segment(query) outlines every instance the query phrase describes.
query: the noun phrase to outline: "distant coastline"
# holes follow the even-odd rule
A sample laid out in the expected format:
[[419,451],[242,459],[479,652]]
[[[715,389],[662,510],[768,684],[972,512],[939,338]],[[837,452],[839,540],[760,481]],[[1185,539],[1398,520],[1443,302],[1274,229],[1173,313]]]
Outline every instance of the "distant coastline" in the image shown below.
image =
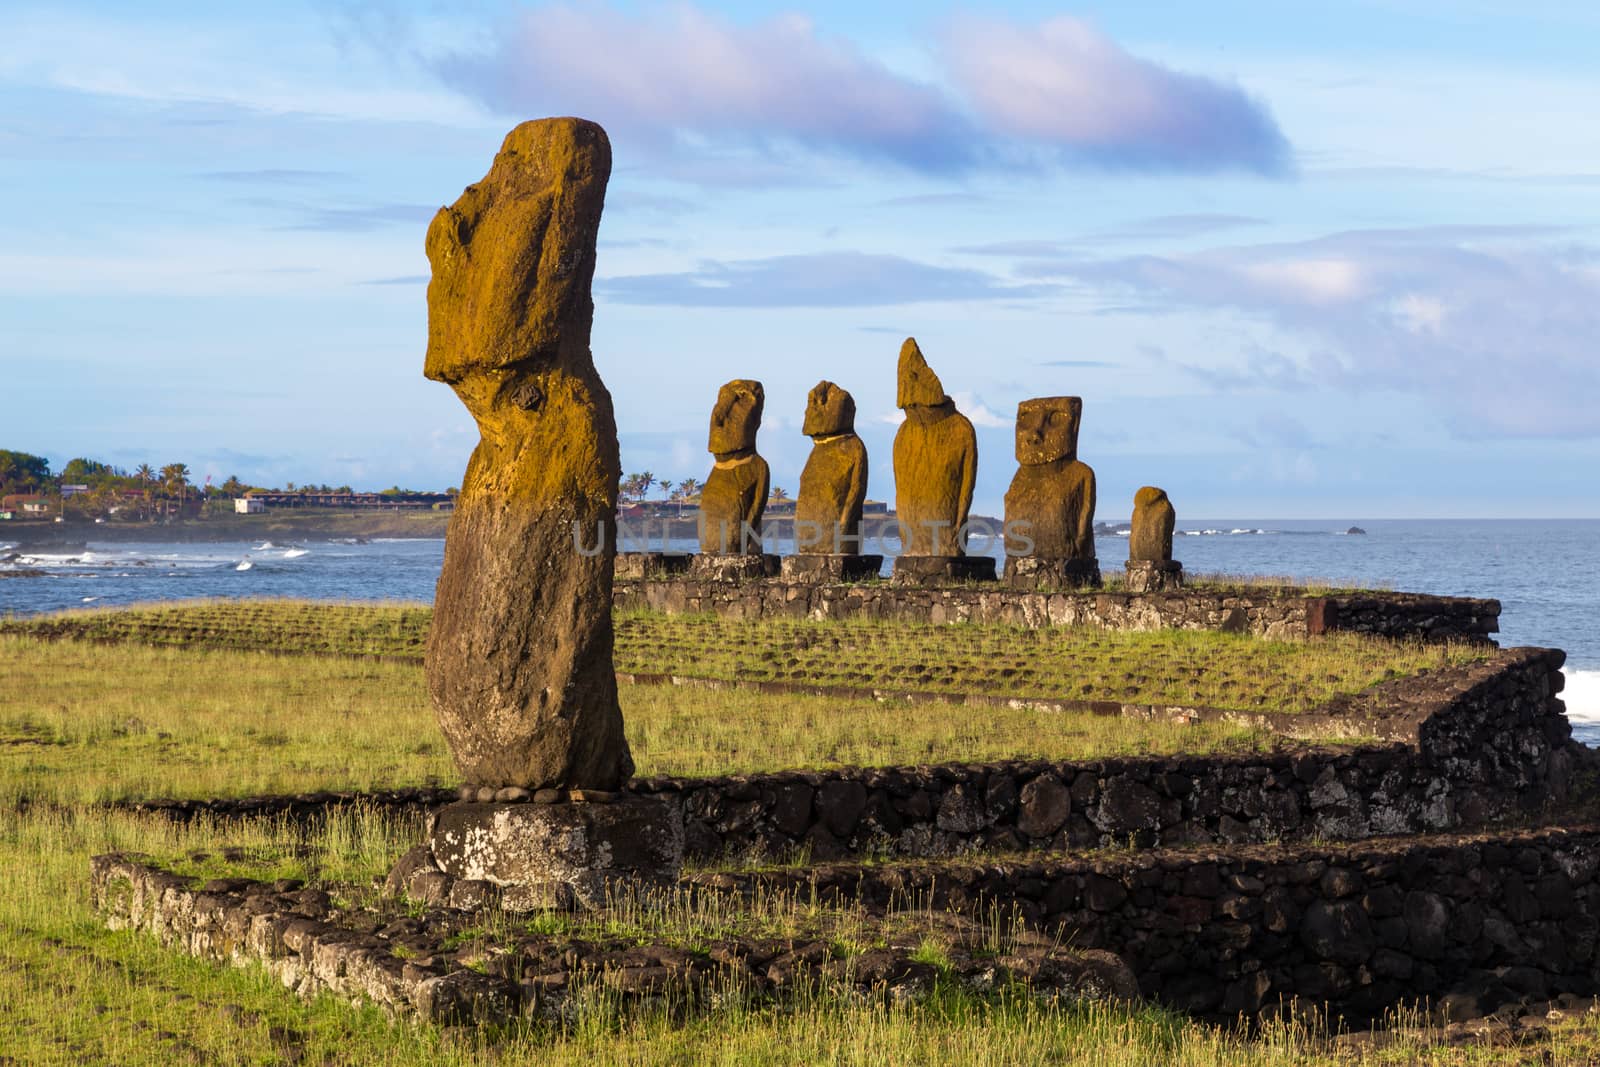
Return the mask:
[[430,511],[350,511],[327,509],[287,509],[254,515],[224,516],[154,522],[14,521],[0,523],[0,542],[32,547],[93,542],[172,542],[176,543],[353,538],[444,538],[451,513]]

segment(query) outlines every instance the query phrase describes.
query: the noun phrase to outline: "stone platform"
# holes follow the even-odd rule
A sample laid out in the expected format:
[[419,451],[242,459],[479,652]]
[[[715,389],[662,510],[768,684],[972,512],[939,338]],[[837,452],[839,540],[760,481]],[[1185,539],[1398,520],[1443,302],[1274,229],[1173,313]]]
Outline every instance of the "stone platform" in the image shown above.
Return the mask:
[[932,586],[954,581],[993,581],[995,577],[995,559],[987,556],[915,556],[901,555],[894,560],[892,585]]
[[616,578],[644,579],[687,574],[691,568],[692,555],[686,552],[619,552],[616,557],[614,574]]
[[784,556],[781,567],[782,577],[786,580],[817,582],[851,582],[874,579],[880,575],[884,556],[880,555],[814,554]]
[[1041,558],[1034,556],[1007,556],[1004,567],[1004,581],[1009,588],[1033,591],[1051,591],[1101,587],[1102,581],[1097,559],[1082,560]]
[[781,558],[774,554],[711,554],[701,553],[689,557],[689,574],[698,579],[718,581],[738,581],[776,577],[781,573]]
[[660,798],[621,794],[604,802],[518,803],[458,803],[447,805],[431,817],[428,843],[404,858],[392,877],[395,886],[424,899],[430,895],[418,880],[429,881],[429,870],[442,873],[438,881],[479,882],[497,886],[502,906],[509,910],[603,906],[610,890],[624,884],[630,888],[671,885],[678,877],[684,852],[683,820],[676,806]]
[[1139,561],[1131,560],[1126,562],[1126,575],[1125,584],[1128,592],[1138,594],[1173,591],[1183,588],[1183,567],[1180,561]]

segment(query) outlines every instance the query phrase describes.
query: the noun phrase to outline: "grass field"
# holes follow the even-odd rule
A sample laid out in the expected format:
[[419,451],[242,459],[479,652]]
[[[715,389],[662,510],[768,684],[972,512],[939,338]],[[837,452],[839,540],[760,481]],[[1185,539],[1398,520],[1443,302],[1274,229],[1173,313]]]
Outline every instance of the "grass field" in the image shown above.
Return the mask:
[[[0,1064],[182,1064],[900,1064],[1297,1065],[1327,1063],[1337,1050],[1319,1028],[1276,1023],[1250,1036],[1189,1021],[1157,1008],[1041,1003],[1019,996],[981,996],[947,988],[922,1004],[867,1003],[826,990],[775,1007],[732,1002],[688,1018],[653,1009],[597,1011],[576,1031],[529,1028],[501,1034],[391,1023],[375,1010],[322,999],[306,1003],[253,967],[223,968],[163,949],[147,936],[105,931],[88,907],[88,857],[114,849],[175,857],[239,847],[266,873],[296,876],[331,885],[363,881],[386,867],[420,832],[411,822],[354,810],[312,832],[271,821],[181,823],[94,806],[106,797],[226,794],[451,781],[448,757],[426,712],[417,665],[376,660],[54,641],[15,635],[0,638],[0,980]],[[1252,735],[1213,735],[1180,726],[1164,738],[1123,720],[1065,716],[880,705],[841,708],[815,700],[640,687],[624,690],[631,739],[642,770],[695,772],[835,762],[898,762],[1264,743]],[[1403,1033],[1367,1061],[1396,1064],[1585,1063],[1600,1057],[1600,1022],[1583,1018],[1537,1049],[1447,1049],[1418,1030]],[[211,858],[184,861],[204,874]]]
[[[454,781],[449,754],[429,709],[420,665],[377,660],[55,641],[0,635],[0,804],[22,796],[66,804],[125,798],[192,797],[387,787]],[[977,711],[943,706],[641,686],[621,689],[626,727],[639,774],[702,775],[844,765],[896,765],[1022,757],[1066,759],[1173,752],[1257,749],[1274,743],[1266,733],[1220,724],[1181,725],[1078,714],[998,708]]]
[[[752,680],[956,693],[977,692],[1020,697],[1195,705],[1242,710],[1300,711],[1397,676],[1483,657],[1481,646],[1401,644],[1342,633],[1311,641],[1274,641],[1206,631],[1111,632],[1092,629],[920,624],[875,621],[731,620],[708,616],[626,612],[617,616],[616,669],[727,680]],[[431,612],[417,605],[333,605],[287,600],[195,602],[156,607],[80,612],[0,622],[0,632],[172,646],[297,651],[416,659],[422,655]]]

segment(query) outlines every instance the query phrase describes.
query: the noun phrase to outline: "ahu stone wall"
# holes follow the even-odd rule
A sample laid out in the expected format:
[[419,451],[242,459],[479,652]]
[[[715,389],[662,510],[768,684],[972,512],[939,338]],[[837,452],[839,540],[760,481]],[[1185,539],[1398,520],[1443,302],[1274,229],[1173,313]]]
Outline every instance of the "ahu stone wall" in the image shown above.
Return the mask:
[[1455,1018],[1486,1015],[1505,1004],[1600,993],[1600,827],[1587,826],[1472,837],[1392,838],[1344,846],[1241,846],[1220,850],[1117,852],[1031,862],[829,867],[696,876],[708,889],[747,890],[754,885],[829,901],[860,901],[877,908],[919,906],[983,915],[1012,910],[1079,948],[1112,947],[1134,972],[1143,993],[1188,1011],[1228,1020],[1272,1009],[1285,999],[1306,998],[1356,1017],[1375,1017],[1394,1004],[1450,997]]
[[688,855],[697,858],[810,856],[814,861],[865,856],[935,857],[980,851],[1281,841],[1454,830],[1559,803],[1567,798],[1580,749],[1571,742],[1560,694],[1564,654],[1554,649],[1503,650],[1481,663],[1391,682],[1341,703],[1331,717],[1343,723],[1346,735],[1388,738],[1387,744],[1306,747],[1263,754],[1072,761],[1017,761],[970,765],[801,771],[701,779],[653,778],[635,780],[635,791],[669,796],[682,807]]
[[1349,631],[1389,637],[1482,642],[1498,631],[1499,601],[1396,593],[1312,596],[1290,589],[1227,591],[1188,590],[1145,594],[1093,592],[1027,592],[981,583],[943,588],[902,587],[880,582],[826,584],[769,579],[717,582],[683,575],[648,579],[616,579],[613,600],[618,607],[677,613],[705,613],[740,619],[797,617],[821,620],[856,618],[887,619],[936,624],[959,622],[996,623],[1030,627],[1088,626],[1111,630],[1195,629],[1246,633],[1276,639],[1312,637],[1328,632]]

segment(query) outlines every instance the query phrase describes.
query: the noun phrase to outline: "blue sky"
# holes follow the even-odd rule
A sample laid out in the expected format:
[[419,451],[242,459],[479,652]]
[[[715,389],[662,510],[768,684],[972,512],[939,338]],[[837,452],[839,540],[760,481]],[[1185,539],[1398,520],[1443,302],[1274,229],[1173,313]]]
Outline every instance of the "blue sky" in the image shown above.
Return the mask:
[[1375,0],[1334,5],[1192,4],[552,4],[8,4],[0,40],[0,188],[8,207],[0,259],[0,447],[131,465],[180,461],[218,478],[440,488],[457,483],[477,434],[448,388],[423,380],[427,218],[483,173],[508,127],[542,114],[579,113],[607,126],[616,152],[596,280],[595,359],[615,398],[626,469],[704,478],[706,419],[721,381],[759,377],[768,397],[760,448],[791,493],[810,444],[799,432],[807,390],[824,377],[852,391],[872,460],[871,496],[890,500],[895,355],[911,334],[980,432],[979,510],[995,513],[1014,469],[1010,425],[1020,399],[1064,393],[1085,398],[1080,455],[1099,472],[1101,518],[1125,516],[1137,486],[1157,483],[1192,517],[1600,516],[1600,70],[1592,63],[1600,10],[1569,3]]

